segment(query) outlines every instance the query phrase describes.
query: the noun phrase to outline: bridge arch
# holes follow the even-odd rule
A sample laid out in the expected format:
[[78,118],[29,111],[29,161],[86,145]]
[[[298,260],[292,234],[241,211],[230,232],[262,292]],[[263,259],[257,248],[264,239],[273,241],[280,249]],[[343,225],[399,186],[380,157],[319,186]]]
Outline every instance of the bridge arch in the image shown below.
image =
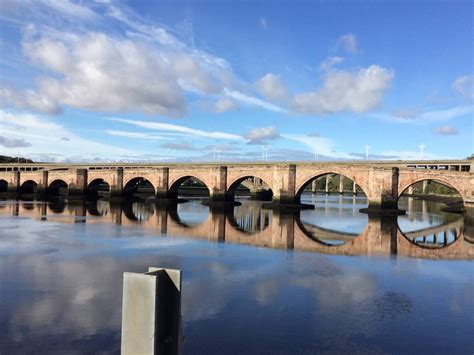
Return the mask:
[[47,194],[51,196],[66,196],[68,193],[68,185],[65,181],[60,179],[57,179],[53,181],[48,185]]
[[[263,182],[262,186],[262,189],[268,191],[267,193],[262,193],[259,197],[258,195],[256,199],[268,200],[271,201],[273,197],[273,191],[269,182],[264,178],[263,178],[257,174],[246,174],[238,177],[231,181],[228,186],[227,191],[227,195],[230,200],[234,200],[236,192],[239,186],[243,184],[247,180],[250,178],[255,178],[259,179]],[[263,187],[264,186],[268,188]]]
[[134,177],[130,179],[125,183],[124,182],[123,190],[122,194],[126,197],[150,197],[155,195],[155,188],[153,184],[149,180],[145,178],[140,176],[141,177]]
[[295,192],[297,197],[301,197],[302,194],[310,183],[324,176],[337,175],[343,178],[347,181],[350,181],[356,184],[357,191],[360,193],[361,191],[365,196],[369,196],[368,195],[367,191],[357,182],[356,177],[351,177],[343,173],[337,171],[330,170],[326,171],[323,171],[306,178],[295,188]]
[[399,188],[399,192],[398,199],[404,194],[406,193],[409,188],[421,182],[427,181],[430,182],[434,182],[439,184],[444,185],[457,192],[457,193],[461,198],[464,203],[465,199],[462,193],[462,190],[457,187],[450,182],[442,178],[425,178],[421,177],[421,178],[416,179],[404,184]]
[[[209,197],[211,192],[209,185],[205,181],[205,180],[197,176],[191,175],[185,175],[179,177],[172,181],[169,187],[168,194],[171,198],[177,198],[180,193],[181,186],[182,188],[184,183],[189,190],[188,193],[192,196],[201,196]],[[183,193],[183,190],[181,190],[181,193]]]
[[87,197],[96,198],[103,197],[108,194],[110,193],[110,185],[108,182],[101,178],[97,178],[93,180],[88,184],[88,185],[85,192]]
[[38,185],[35,181],[31,180],[24,181],[21,185],[19,189],[19,193],[22,194],[36,194]]
[[0,179],[0,193],[4,193],[8,191],[8,182],[6,180]]

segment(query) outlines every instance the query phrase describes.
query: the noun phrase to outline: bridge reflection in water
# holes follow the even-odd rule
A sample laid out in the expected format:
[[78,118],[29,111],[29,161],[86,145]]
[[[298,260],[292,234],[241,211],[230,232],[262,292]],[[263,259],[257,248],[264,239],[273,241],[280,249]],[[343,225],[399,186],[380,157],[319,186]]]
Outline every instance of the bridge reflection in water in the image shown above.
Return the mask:
[[105,200],[91,201],[83,200],[67,204],[60,200],[53,202],[29,201],[5,201],[0,204],[0,215],[11,215],[65,223],[112,223],[127,227],[148,228],[168,237],[184,237],[218,242],[235,243],[261,247],[310,251],[327,254],[354,255],[395,255],[422,258],[455,259],[474,259],[474,239],[471,228],[465,226],[462,215],[441,212],[438,204],[430,202],[423,208],[423,201],[403,201],[408,207],[406,216],[395,217],[370,217],[357,211],[366,203],[363,198],[354,196],[334,196],[329,199],[325,196],[310,195],[306,198],[316,205],[315,210],[296,212],[269,211],[261,208],[261,202],[243,200],[242,205],[227,211],[210,209],[198,200],[167,206],[160,206],[145,202],[111,203]]

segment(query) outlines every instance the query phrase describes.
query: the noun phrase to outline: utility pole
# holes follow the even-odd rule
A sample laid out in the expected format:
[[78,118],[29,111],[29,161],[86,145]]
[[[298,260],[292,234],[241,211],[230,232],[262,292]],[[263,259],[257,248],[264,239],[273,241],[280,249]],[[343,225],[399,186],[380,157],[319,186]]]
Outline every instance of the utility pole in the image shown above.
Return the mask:
[[370,146],[366,144],[365,146],[365,150],[366,160],[369,160],[369,152]]
[[424,158],[424,150],[426,147],[426,145],[422,144],[419,145],[420,153],[420,159],[423,160]]
[[262,159],[263,161],[267,161],[268,157],[268,150],[267,146],[263,145],[262,148]]
[[315,150],[314,155],[315,161],[319,161],[319,155]]

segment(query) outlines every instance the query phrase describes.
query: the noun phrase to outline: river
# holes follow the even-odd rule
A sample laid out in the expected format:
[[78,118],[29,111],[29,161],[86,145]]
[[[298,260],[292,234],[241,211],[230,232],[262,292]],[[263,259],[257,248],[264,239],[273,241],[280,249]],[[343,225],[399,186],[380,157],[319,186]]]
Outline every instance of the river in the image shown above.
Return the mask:
[[391,218],[375,218],[359,212],[367,203],[364,197],[304,194],[301,202],[315,204],[315,209],[292,214],[261,209],[261,203],[243,199],[242,205],[226,211],[211,210],[198,199],[176,205],[160,206],[143,202],[111,203],[104,201],[0,201],[0,354],[52,353],[120,353],[122,276],[124,272],[144,272],[149,265],[183,270],[182,314],[183,354],[228,354],[346,352],[350,348],[352,353],[472,353],[474,349],[474,262],[474,239],[465,229],[462,215],[444,212],[440,203],[403,198],[399,206],[407,210],[407,215]]

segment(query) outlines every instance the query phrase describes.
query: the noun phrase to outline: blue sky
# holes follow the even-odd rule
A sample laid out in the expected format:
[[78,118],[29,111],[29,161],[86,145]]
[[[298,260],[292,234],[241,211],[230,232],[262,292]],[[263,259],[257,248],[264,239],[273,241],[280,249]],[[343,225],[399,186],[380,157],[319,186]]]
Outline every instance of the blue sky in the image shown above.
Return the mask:
[[369,146],[369,159],[424,159],[463,158],[473,153],[473,6],[471,1],[252,1],[71,1],[36,0],[23,2],[6,0],[0,3],[0,154],[27,156],[37,161],[208,161],[273,160],[312,160],[365,159],[365,145]]

